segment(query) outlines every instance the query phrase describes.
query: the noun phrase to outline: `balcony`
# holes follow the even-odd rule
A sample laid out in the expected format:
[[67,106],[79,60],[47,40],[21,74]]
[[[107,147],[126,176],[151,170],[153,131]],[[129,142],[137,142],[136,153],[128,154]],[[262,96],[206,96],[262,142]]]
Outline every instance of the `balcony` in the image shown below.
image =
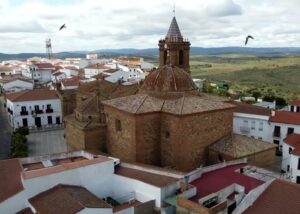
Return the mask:
[[53,113],[53,109],[46,109],[46,113]]
[[240,128],[240,132],[244,134],[246,134],[250,133],[250,127],[241,126]]
[[273,132],[273,137],[277,137],[280,138],[281,137],[281,133],[279,132]]
[[28,115],[28,111],[22,111],[21,110],[20,115],[24,116],[22,115]]

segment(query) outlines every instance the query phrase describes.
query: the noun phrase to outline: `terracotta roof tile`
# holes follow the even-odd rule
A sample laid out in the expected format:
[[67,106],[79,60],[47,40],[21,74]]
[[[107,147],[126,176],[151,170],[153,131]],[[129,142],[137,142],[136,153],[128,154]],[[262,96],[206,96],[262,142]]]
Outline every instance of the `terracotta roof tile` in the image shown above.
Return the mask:
[[85,208],[113,208],[104,201],[98,198],[86,189],[80,186],[62,185],[58,185],[54,187],[33,197],[29,201],[38,213],[48,214],[67,213],[69,214],[76,213]]
[[64,79],[60,82],[65,86],[79,86],[79,83],[81,79],[79,76],[74,76],[74,77],[68,79]]
[[287,103],[292,106],[300,106],[300,101],[293,101],[291,102]]
[[276,111],[275,116],[272,116],[270,119],[271,122],[274,122],[288,124],[300,125],[300,113],[284,111]]
[[59,99],[59,97],[56,92],[57,91],[46,89],[35,89],[31,90],[26,90],[9,94],[5,97],[9,100],[13,102],[31,101],[38,100],[46,100]]
[[271,143],[265,142],[258,140],[245,136],[235,134],[226,137],[218,142],[210,146],[210,149],[230,156],[236,158],[242,158],[249,155],[268,150],[273,149],[275,149],[277,146]]
[[253,205],[246,210],[243,214],[300,214],[300,185],[285,181],[279,179],[275,179],[270,185],[258,198],[253,204]]
[[34,64],[36,65],[38,69],[45,69],[50,70],[48,69],[52,70],[55,70],[55,67],[50,63],[38,63]]
[[24,188],[22,184],[21,177],[22,166],[21,165],[17,159],[12,159],[8,160],[4,160],[0,161],[0,203],[9,198],[22,191]]
[[258,115],[271,116],[271,110],[269,109],[258,106],[253,105],[239,102],[232,102],[235,106],[236,104],[236,109],[233,111],[238,113],[253,114]]
[[0,72],[5,72],[5,71],[9,72],[13,71],[13,68],[12,67],[4,66],[0,66]]
[[28,207],[24,209],[23,209],[16,213],[17,214],[34,214],[32,210]]
[[300,156],[300,146],[298,145],[291,153],[291,154],[296,156]]
[[300,145],[300,134],[295,133],[291,133],[293,134],[288,135],[284,140],[285,143],[291,146],[296,147],[298,145]]

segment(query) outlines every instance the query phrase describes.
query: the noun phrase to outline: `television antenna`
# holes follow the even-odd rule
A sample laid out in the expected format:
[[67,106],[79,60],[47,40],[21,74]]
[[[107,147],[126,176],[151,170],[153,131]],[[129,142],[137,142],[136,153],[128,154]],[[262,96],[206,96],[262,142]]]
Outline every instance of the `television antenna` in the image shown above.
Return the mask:
[[48,59],[51,59],[52,57],[52,47],[51,40],[52,39],[48,38],[45,40],[46,46],[46,52]]

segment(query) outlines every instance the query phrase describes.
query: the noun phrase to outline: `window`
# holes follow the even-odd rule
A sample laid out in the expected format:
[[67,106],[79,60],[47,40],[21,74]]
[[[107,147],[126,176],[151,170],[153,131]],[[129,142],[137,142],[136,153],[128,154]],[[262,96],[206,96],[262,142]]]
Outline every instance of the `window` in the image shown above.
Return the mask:
[[116,131],[121,131],[122,130],[121,121],[118,119],[116,119],[115,122],[115,127]]
[[51,104],[47,104],[46,108],[49,109],[51,109]]
[[294,128],[288,127],[287,134],[288,135],[292,134],[293,132],[294,134]]
[[170,137],[170,133],[168,131],[165,133],[165,137],[168,138]]
[[300,176],[297,176],[296,181],[297,184],[300,184]]
[[294,112],[294,106],[291,106],[291,112]]
[[300,157],[298,160],[298,170],[300,170]]
[[21,109],[22,112],[26,112],[26,106],[22,106]]
[[255,121],[252,121],[251,124],[251,129],[254,130],[255,130]]
[[296,112],[300,112],[300,107],[298,105],[296,111]]
[[289,148],[289,153],[290,155],[293,150],[290,146]]
[[274,134],[273,132],[274,137],[280,137],[280,126],[275,126],[274,129]]
[[259,125],[259,131],[263,131],[263,122],[260,122]]
[[289,173],[290,169],[290,165],[287,165],[287,170]]
[[183,63],[184,59],[182,58],[184,58],[183,53],[183,52],[181,49],[179,52],[179,65],[183,65]]

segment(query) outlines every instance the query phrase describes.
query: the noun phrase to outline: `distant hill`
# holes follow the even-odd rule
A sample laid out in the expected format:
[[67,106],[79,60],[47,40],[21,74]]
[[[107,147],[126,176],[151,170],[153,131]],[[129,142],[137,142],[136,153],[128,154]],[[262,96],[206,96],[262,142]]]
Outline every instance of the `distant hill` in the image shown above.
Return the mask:
[[[207,55],[235,53],[249,53],[259,55],[275,55],[279,54],[294,55],[300,55],[300,48],[296,47],[270,48],[259,48],[237,47],[229,47],[209,48],[195,47],[191,47],[191,54],[207,54]],[[122,49],[102,49],[92,51],[100,54],[116,56],[127,55],[132,55],[139,56],[147,58],[155,58],[158,54],[158,48],[137,49],[129,48]],[[10,54],[0,53],[0,60],[8,60],[12,59],[23,60],[32,57],[36,56],[41,57],[46,57],[46,54],[42,53],[28,53]],[[62,52],[56,53],[53,55],[57,58],[76,57],[84,57],[88,51],[72,51],[68,52]]]

